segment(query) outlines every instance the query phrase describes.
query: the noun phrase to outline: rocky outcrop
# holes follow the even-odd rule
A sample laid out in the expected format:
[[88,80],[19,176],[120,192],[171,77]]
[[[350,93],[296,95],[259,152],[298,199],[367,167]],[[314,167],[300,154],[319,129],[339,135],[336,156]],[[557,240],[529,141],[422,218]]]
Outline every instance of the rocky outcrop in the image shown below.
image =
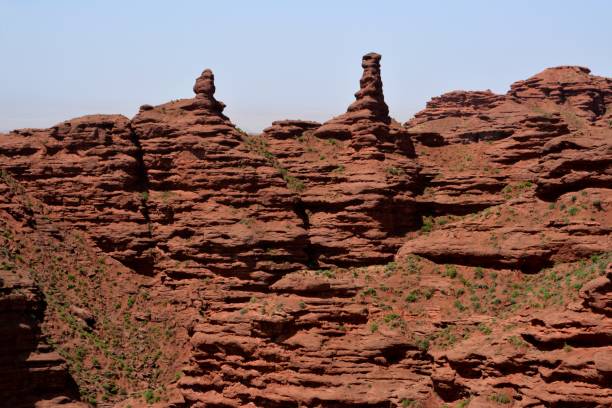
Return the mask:
[[589,189],[573,201],[572,195],[567,194],[559,198],[558,208],[551,209],[549,204],[533,198],[533,186],[531,191],[523,196],[511,199],[504,204],[492,207],[475,215],[440,226],[431,232],[407,241],[398,253],[399,257],[409,254],[416,254],[441,263],[451,263],[485,267],[518,269],[528,272],[536,272],[557,262],[575,261],[592,255],[609,251],[612,247],[612,225],[605,209],[612,207],[612,201],[608,189]]
[[609,140],[610,131],[605,131],[598,129],[593,129],[586,132],[577,133],[565,138],[557,138],[546,144],[543,148],[543,155],[535,169],[537,173],[537,191],[541,197],[550,199],[555,198],[568,191],[575,191],[590,187],[596,187],[607,188],[612,186],[612,144]]
[[381,407],[389,405],[389,398],[399,402],[404,398],[424,399],[430,394],[427,376],[429,369],[428,357],[413,343],[400,336],[373,335],[367,325],[370,313],[366,304],[355,303],[352,299],[362,287],[351,277],[338,277],[310,272],[296,272],[286,276],[270,287],[271,293],[226,293],[226,303],[215,302],[208,313],[208,322],[196,327],[192,342],[195,352],[191,367],[185,370],[185,375],[180,383],[187,401],[212,405],[241,406],[249,402],[259,406],[364,406]]
[[30,192],[50,208],[50,216],[64,221],[90,234],[100,248],[127,265],[144,273],[150,273],[152,266],[152,244],[142,203],[144,179],[139,161],[139,150],[132,137],[129,120],[121,115],[92,115],[70,120],[48,129],[22,129],[0,136],[0,168],[8,172]]
[[[601,313],[596,303],[610,290],[610,271],[606,274],[587,283],[580,292],[579,299],[566,310],[555,312],[537,311],[512,317],[506,323],[510,328],[503,336],[492,338],[474,337],[455,348],[439,355],[432,376],[435,386],[443,390],[462,390],[466,394],[479,395],[482,389],[491,388],[499,390],[493,396],[493,401],[508,403],[517,398],[516,406],[559,406],[604,407],[611,403],[608,379],[612,368],[610,356],[612,345],[610,334],[612,320]],[[491,398],[475,397],[469,406],[479,402],[491,404]]]
[[612,79],[590,75],[590,71],[587,67],[571,66],[561,66],[559,67],[549,68],[529,79],[512,84],[508,96],[521,100],[532,102],[541,102],[567,106],[572,113],[591,122],[612,117],[609,107],[612,102]]
[[295,121],[276,122],[259,138],[252,138],[253,144],[265,155],[269,155],[280,168],[287,172],[299,197],[304,220],[307,224],[309,241],[308,251],[311,265],[342,266],[378,263],[390,260],[408,231],[417,227],[413,193],[417,188],[417,167],[414,159],[412,142],[402,127],[388,116],[388,108],[384,100],[380,70],[380,55],[372,53],[364,56],[362,61],[363,73],[355,100],[345,113],[319,126],[311,122]]
[[[434,216],[462,216],[496,206],[501,206],[522,187],[535,184],[536,197],[547,201],[556,200],[563,194],[588,188],[607,188],[610,183],[611,159],[610,155],[609,128],[604,126],[605,109],[581,103],[582,98],[605,101],[611,89],[609,79],[589,75],[588,70],[576,67],[557,67],[545,71],[527,80],[514,83],[507,95],[496,95],[489,91],[453,92],[435,98],[406,125],[416,141],[418,160],[423,169],[423,193],[417,197],[421,210]],[[463,251],[456,247],[455,259],[463,257]]]
[[196,98],[176,101],[155,107],[144,106],[132,121],[131,125],[141,145],[148,186],[146,201],[153,239],[157,243],[158,257],[157,270],[173,278],[231,276],[260,282],[272,279],[278,274],[298,269],[304,265],[307,257],[304,251],[306,236],[302,221],[294,211],[297,201],[280,174],[265,158],[250,150],[243,140],[243,136],[222,112],[225,105],[214,98],[214,78],[211,70],[205,70],[195,83]]
[[[612,343],[609,335],[609,274],[612,222],[608,213],[612,204],[610,186],[610,130],[603,118],[607,117],[609,80],[589,75],[589,70],[575,67],[558,67],[514,84],[506,95],[495,95],[490,92],[451,92],[433,100],[406,125],[414,137],[419,164],[423,167],[424,192],[416,198],[425,215],[421,231],[410,236],[398,253],[396,261],[399,265],[419,255],[435,262],[439,273],[461,281],[463,289],[440,289],[455,296],[453,306],[463,314],[469,313],[477,330],[465,332],[459,344],[434,351],[431,378],[435,393],[447,402],[461,400],[464,406],[486,407],[509,404],[520,407],[605,406],[610,405],[607,360]],[[415,289],[411,300],[416,302],[425,289]],[[453,344],[460,338],[444,333],[445,344],[451,338]],[[504,328],[498,333],[489,319],[494,316],[496,325]]]
[[15,407],[82,407],[96,405],[110,406],[131,397],[135,399],[122,405],[143,406],[147,402],[159,401],[162,385],[164,400],[170,404],[183,401],[172,383],[189,353],[187,329],[199,314],[193,303],[200,288],[196,281],[189,288],[170,288],[159,284],[159,279],[152,279],[126,267],[103,253],[87,235],[67,222],[58,221],[45,204],[35,198],[16,180],[6,173],[0,172],[0,191],[0,330],[3,334],[0,358],[1,405]]

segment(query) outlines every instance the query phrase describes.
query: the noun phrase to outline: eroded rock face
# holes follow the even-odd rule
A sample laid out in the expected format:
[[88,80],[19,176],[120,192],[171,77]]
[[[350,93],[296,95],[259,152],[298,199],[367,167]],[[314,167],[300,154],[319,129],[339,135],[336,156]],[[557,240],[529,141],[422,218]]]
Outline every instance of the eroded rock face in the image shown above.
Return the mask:
[[26,202],[22,201],[19,196],[13,193],[7,184],[8,178],[3,177],[0,182],[0,265],[0,405],[15,407],[47,406],[86,407],[74,401],[79,397],[77,387],[69,373],[65,359],[50,345],[40,327],[45,316],[45,303],[44,296],[34,282],[28,271],[16,261],[21,249],[20,244],[14,241],[15,231],[31,222],[31,210]]
[[8,172],[30,192],[52,209],[50,216],[68,222],[75,227],[90,233],[100,248],[127,265],[144,273],[151,273],[153,259],[150,251],[153,247],[142,205],[144,186],[137,145],[133,141],[129,120],[121,115],[92,115],[70,120],[48,129],[22,129],[0,136],[0,168]]
[[[554,312],[533,312],[512,317],[505,323],[519,327],[520,331],[508,330],[507,334],[494,338],[482,339],[477,336],[438,356],[432,376],[433,381],[441,392],[461,390],[466,395],[488,388],[496,388],[505,392],[508,403],[513,401],[516,406],[580,406],[603,407],[611,403],[609,388],[611,342],[609,334],[612,327],[610,319],[597,307],[597,303],[610,290],[610,271],[607,274],[589,282],[580,293],[580,300],[565,310]],[[473,402],[479,401],[492,403],[478,396]],[[520,402],[512,400],[520,396]]]
[[[530,191],[521,197],[511,198],[502,204],[481,212],[438,227],[432,232],[407,241],[398,253],[400,257],[406,254],[416,254],[441,263],[452,263],[476,266],[519,269],[528,272],[536,272],[557,262],[575,261],[592,255],[609,251],[612,247],[612,220],[606,212],[593,208],[593,202],[599,203],[602,208],[611,208],[612,199],[608,189],[593,189],[583,190],[585,194],[574,201],[569,193],[559,198],[559,207],[574,208],[577,212],[571,216],[560,208],[551,209],[549,204],[534,197],[533,186]],[[588,213],[581,206],[590,206],[594,214]]]
[[612,117],[608,107],[612,101],[612,81],[608,78],[590,75],[590,71],[587,67],[569,66],[561,66],[548,69],[526,80],[517,82],[512,85],[508,95],[521,100],[527,100],[553,102],[558,105],[568,105],[574,114],[592,122],[603,119]]
[[[429,392],[426,375],[411,373],[408,368],[412,362],[418,363],[426,373],[427,357],[414,345],[406,345],[400,339],[370,338],[368,329],[343,336],[340,324],[363,326],[368,322],[368,308],[351,301],[361,287],[351,279],[330,280],[328,270],[317,273],[303,271],[288,273],[268,287],[238,286],[225,279],[212,279],[202,299],[207,308],[203,322],[195,326],[192,341],[194,354],[179,384],[186,401],[192,404],[238,406],[250,403],[256,406],[348,406],[355,405],[388,406],[389,393],[400,387],[411,387],[414,394],[425,398]],[[406,231],[415,226],[412,193],[417,178],[411,143],[399,125],[391,121],[383,98],[378,54],[364,56],[361,88],[347,113],[322,125],[313,122],[292,120],[274,122],[261,137],[243,135],[249,149],[261,157],[280,174],[296,200],[296,210],[301,219],[308,240],[303,244],[309,266],[344,265],[364,265],[390,261]],[[383,368],[387,358],[399,366],[393,374]],[[146,142],[142,142],[146,161]]]
[[612,143],[610,143],[610,129],[594,128],[584,131],[578,131],[567,137],[553,139],[542,147],[543,156],[534,170],[537,175],[537,191],[539,196],[548,199],[554,198],[568,191],[575,191],[590,187],[609,188],[612,184]]
[[380,55],[373,53],[364,56],[362,61],[363,73],[355,100],[345,113],[319,126],[313,122],[293,121],[276,122],[262,134],[261,150],[273,156],[278,166],[286,171],[299,196],[310,242],[308,248],[311,264],[345,266],[386,262],[391,258],[406,233],[417,225],[413,193],[417,188],[417,167],[414,159],[412,142],[402,127],[388,116],[388,108],[384,100],[380,70]]
[[141,145],[148,189],[146,201],[153,239],[157,243],[158,257],[157,270],[171,277],[194,277],[235,276],[247,280],[264,281],[284,272],[298,269],[306,263],[305,247],[306,235],[302,221],[295,212],[296,199],[277,170],[262,157],[248,149],[242,135],[222,112],[224,104],[214,98],[214,78],[211,70],[205,70],[194,85],[195,97],[141,110],[132,121],[131,125]]
[[[490,92],[452,92],[434,99],[407,124],[410,132],[416,135],[418,160],[423,168],[424,191],[417,199],[423,212],[436,216],[462,216],[489,208],[497,213],[509,210],[515,213],[528,214],[536,208],[555,207],[554,201],[570,198],[569,192],[588,194],[589,189],[601,189],[597,205],[607,201],[612,171],[612,146],[609,141],[610,129],[602,120],[610,113],[596,103],[583,103],[585,99],[606,101],[612,88],[608,79],[590,75],[588,70],[577,67],[550,68],[528,80],[514,83],[507,95],[496,95]],[[536,259],[535,270],[555,258],[557,251],[566,255],[574,251],[575,258],[609,249],[609,219],[574,225],[571,219],[550,220],[548,215],[532,221],[526,216],[515,215],[490,226],[464,221],[406,244],[406,250],[440,259],[468,264],[489,263],[529,269],[529,258]],[[502,239],[500,248],[485,244],[497,235],[515,237],[509,240]]]

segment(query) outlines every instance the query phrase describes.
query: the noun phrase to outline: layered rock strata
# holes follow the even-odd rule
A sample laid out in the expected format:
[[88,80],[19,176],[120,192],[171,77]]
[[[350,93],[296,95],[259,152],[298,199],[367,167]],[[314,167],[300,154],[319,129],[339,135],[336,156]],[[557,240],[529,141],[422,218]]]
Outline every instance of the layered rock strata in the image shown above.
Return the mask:
[[32,194],[51,208],[50,216],[66,222],[90,234],[100,248],[125,264],[143,273],[151,273],[153,261],[153,248],[142,199],[145,190],[144,179],[139,161],[138,145],[133,140],[129,119],[119,115],[92,115],[70,120],[48,129],[27,129],[17,130],[0,137],[0,168],[8,172]]
[[294,181],[308,228],[309,244],[308,248],[311,265],[338,266],[359,265],[385,262],[391,259],[407,232],[418,225],[414,202],[414,192],[417,188],[417,169],[411,140],[402,127],[388,116],[388,108],[384,100],[380,70],[380,55],[372,53],[364,56],[362,61],[363,73],[355,100],[345,113],[319,126],[313,122],[291,121],[276,122],[263,132],[260,149],[273,157],[278,164]]
[[206,69],[196,81],[194,88],[196,98],[176,101],[154,107],[145,105],[132,121],[131,125],[141,145],[148,186],[146,201],[151,225],[151,233],[157,245],[159,260],[157,269],[172,277],[197,277],[232,276],[247,280],[264,281],[284,272],[298,269],[306,263],[305,245],[307,238],[302,221],[295,212],[297,200],[279,173],[265,158],[250,150],[243,140],[243,136],[222,112],[225,105],[214,98],[214,75]]
[[[5,178],[25,202],[0,200],[0,212],[21,225],[22,258],[2,261],[19,265],[17,281],[2,271],[4,290],[0,310],[28,340],[24,343],[53,390],[43,400],[66,394],[65,361],[44,344],[45,334],[59,343],[85,399],[122,406],[267,407],[511,406],[522,407],[604,407],[610,405],[610,294],[611,226],[610,81],[576,67],[557,67],[515,84],[505,96],[485,92],[453,92],[434,99],[404,127],[391,119],[383,96],[379,54],[363,57],[361,86],[347,112],[323,124],[294,120],[277,121],[260,136],[243,134],[223,113],[224,104],[215,99],[214,75],[208,69],[195,81],[195,97],[155,106],[143,105],[133,121],[119,116],[92,116],[74,119],[47,130],[21,130],[0,136],[1,167],[15,176]],[[15,370],[17,380],[35,372],[31,365],[14,366],[25,350],[11,351],[0,354],[0,376],[13,395],[23,388],[5,373]],[[49,305],[43,320],[39,292],[27,275],[35,275]],[[27,191],[47,205],[44,212],[27,199]],[[105,254],[134,269],[127,270]],[[73,228],[86,234],[65,233]]]

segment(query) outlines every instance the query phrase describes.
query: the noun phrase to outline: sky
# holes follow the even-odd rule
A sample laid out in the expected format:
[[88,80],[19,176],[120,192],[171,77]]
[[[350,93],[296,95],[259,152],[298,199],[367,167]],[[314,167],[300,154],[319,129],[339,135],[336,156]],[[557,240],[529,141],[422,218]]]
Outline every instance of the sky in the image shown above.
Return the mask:
[[503,94],[512,82],[527,78],[550,66],[573,65],[589,66],[593,74],[612,77],[612,1],[602,0],[567,1],[563,0],[459,1],[310,0],[306,1],[166,1],[0,0],[0,130],[28,127],[48,127],[70,118],[93,113],[120,113],[132,118],[142,104],[159,104],[174,99],[192,97],[193,82],[205,67],[214,70],[218,99],[228,105],[225,112],[240,128],[256,133],[277,119],[303,119],[324,121],[346,110],[359,86],[361,55],[372,51],[380,53],[385,96],[392,116],[403,123],[424,107],[430,98],[452,90],[490,89]]

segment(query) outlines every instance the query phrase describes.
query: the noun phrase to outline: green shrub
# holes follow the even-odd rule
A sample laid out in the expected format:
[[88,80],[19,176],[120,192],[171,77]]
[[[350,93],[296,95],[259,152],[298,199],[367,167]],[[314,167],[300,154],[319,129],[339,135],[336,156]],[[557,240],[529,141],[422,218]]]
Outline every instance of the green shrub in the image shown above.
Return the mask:
[[404,172],[403,169],[395,167],[388,167],[386,170],[386,171],[389,175],[398,176],[399,176],[405,173]]
[[396,270],[397,268],[397,263],[392,261],[392,262],[387,263],[387,264],[384,269],[386,274],[390,274]]
[[421,231],[427,233],[432,231],[433,227],[433,222],[431,218],[429,217],[425,217],[424,216],[423,221],[421,228]]
[[376,297],[377,295],[376,289],[370,287],[370,288],[365,289],[362,291],[362,295],[365,296],[367,296]]
[[152,404],[159,401],[160,399],[159,397],[155,396],[154,391],[149,389],[148,389],[143,393],[143,397],[148,404]]
[[526,347],[527,345],[522,339],[517,336],[510,336],[508,339],[509,342],[514,346],[518,348],[522,347]]
[[419,349],[420,350],[425,352],[429,350],[430,344],[429,340],[427,338],[423,338],[416,341],[416,345]]
[[457,277],[457,271],[456,266],[447,264],[445,267],[446,275],[451,278],[453,279]]
[[466,308],[457,298],[454,303],[455,308],[461,312],[465,311],[466,309]]
[[402,407],[403,408],[420,408],[422,407],[421,403],[415,400],[411,399],[406,399],[406,398],[401,401]]
[[413,290],[405,297],[406,302],[412,303],[417,301],[419,296],[419,291],[417,290]]
[[399,315],[395,313],[390,313],[392,314],[389,314],[384,317],[384,321],[387,323],[392,322],[392,321],[400,319],[400,317]]
[[432,288],[426,288],[424,291],[424,295],[427,300],[431,299],[434,293],[434,289]]
[[456,408],[463,408],[468,407],[469,403],[471,402],[471,398],[466,399],[462,400],[457,403]]
[[490,328],[483,323],[480,323],[478,326],[479,331],[486,335],[490,335],[492,332],[491,328]]
[[491,396],[490,399],[492,401],[501,404],[508,404],[512,401],[510,397],[507,395],[503,393],[499,393]]

